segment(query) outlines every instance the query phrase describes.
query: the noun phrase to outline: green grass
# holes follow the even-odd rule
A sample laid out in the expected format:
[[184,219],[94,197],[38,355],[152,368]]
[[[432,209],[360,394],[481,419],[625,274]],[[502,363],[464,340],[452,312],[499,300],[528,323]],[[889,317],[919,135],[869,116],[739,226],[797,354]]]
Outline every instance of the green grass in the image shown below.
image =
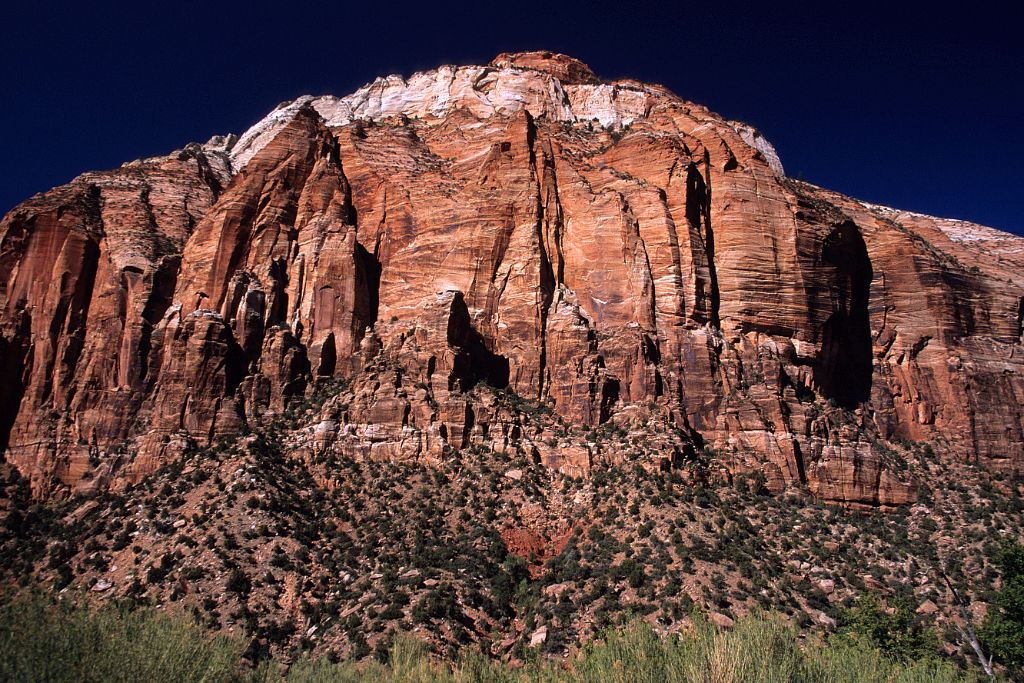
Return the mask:
[[535,660],[517,668],[489,660],[475,651],[469,651],[456,663],[448,664],[432,659],[426,645],[408,635],[396,638],[385,666],[374,661],[336,663],[300,656],[288,668],[279,660],[266,661],[255,669],[244,667],[240,659],[246,643],[225,637],[216,637],[184,618],[169,616],[152,609],[127,610],[116,607],[69,607],[36,594],[5,601],[0,608],[0,681],[201,681],[208,682],[233,681],[308,683],[514,683],[662,683],[675,681],[701,683],[898,683],[976,681],[950,663],[934,659],[900,663],[851,638],[829,643],[801,641],[796,630],[776,615],[756,615],[740,619],[734,628],[724,632],[697,617],[693,628],[683,634],[661,637],[643,622],[608,632],[568,660]]
[[15,682],[96,682],[161,681],[204,682],[240,680],[239,662],[242,650],[239,643],[220,637],[213,637],[187,620],[167,616],[155,610],[127,610],[109,606],[96,609],[66,606],[39,595],[28,595],[0,605],[0,680]]

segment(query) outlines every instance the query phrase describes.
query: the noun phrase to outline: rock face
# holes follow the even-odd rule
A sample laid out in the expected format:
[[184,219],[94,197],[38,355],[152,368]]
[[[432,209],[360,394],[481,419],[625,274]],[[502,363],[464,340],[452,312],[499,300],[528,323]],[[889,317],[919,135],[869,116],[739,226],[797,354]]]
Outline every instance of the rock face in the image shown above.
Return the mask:
[[[585,65],[561,54],[503,54],[490,64],[379,79],[346,97],[305,97],[281,106],[248,131],[104,173],[92,173],[20,204],[0,222],[0,447],[42,496],[134,482],[187,445],[241,429],[306,393],[319,377],[350,381],[353,402],[321,420],[301,448],[335,448],[351,456],[431,461],[476,445],[520,449],[529,435],[521,418],[482,402],[472,388],[483,381],[552,411],[567,425],[618,425],[651,443],[650,462],[666,467],[706,447],[728,476],[760,475],[772,491],[802,486],[823,500],[886,507],[915,499],[915,486],[900,476],[898,440],[929,441],[940,457],[970,459],[1004,472],[1024,470],[1024,239],[979,226],[877,207],[786,177],[776,152],[760,133],[655,86],[632,81],[603,82]],[[576,476],[617,455],[541,432],[529,440],[535,457]]]

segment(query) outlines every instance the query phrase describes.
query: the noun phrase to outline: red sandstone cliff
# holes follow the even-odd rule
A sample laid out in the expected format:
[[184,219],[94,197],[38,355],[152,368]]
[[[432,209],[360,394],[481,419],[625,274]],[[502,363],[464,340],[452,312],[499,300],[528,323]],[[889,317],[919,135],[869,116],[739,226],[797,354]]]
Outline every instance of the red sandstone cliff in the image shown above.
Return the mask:
[[0,446],[41,495],[133,482],[179,452],[189,438],[203,442],[280,410],[321,376],[351,379],[351,399],[343,411],[314,416],[303,448],[329,449],[357,457],[436,460],[475,443],[522,449],[571,474],[585,474],[596,460],[616,461],[622,454],[541,432],[468,390],[482,380],[549,406],[569,424],[615,423],[645,439],[651,465],[670,466],[707,444],[726,476],[759,471],[773,490],[800,485],[827,501],[886,506],[914,499],[914,483],[901,477],[889,441],[930,440],[941,458],[974,459],[995,470],[1024,470],[1023,239],[983,227],[877,207],[786,177],[772,146],[756,131],[649,84],[600,81],[584,64],[559,54],[501,54],[492,64],[379,79],[347,97],[301,98],[278,108],[246,133],[81,178],[18,205],[0,223]]

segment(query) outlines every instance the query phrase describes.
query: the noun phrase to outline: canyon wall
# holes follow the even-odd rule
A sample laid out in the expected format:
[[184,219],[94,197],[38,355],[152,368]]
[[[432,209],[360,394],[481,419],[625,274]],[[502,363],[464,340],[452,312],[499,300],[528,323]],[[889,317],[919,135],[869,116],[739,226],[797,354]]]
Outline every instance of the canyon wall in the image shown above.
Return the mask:
[[670,468],[689,458],[711,458],[727,477],[758,474],[772,492],[800,486],[826,502],[889,507],[914,500],[917,486],[900,472],[900,444],[927,441],[940,458],[968,459],[1006,473],[1024,470],[1024,348],[1024,240],[989,228],[875,206],[787,177],[776,152],[760,133],[655,86],[632,81],[603,82],[578,60],[549,53],[502,54],[488,66],[446,67],[412,76],[381,78],[347,97],[305,97],[282,105],[248,131],[106,172],[91,173],[16,206],[0,224],[0,447],[41,497],[135,482],[193,442],[204,443],[281,411],[323,377],[344,380],[354,393],[346,411],[312,416],[309,444],[359,457],[436,461],[468,447],[522,448],[571,475],[585,475],[597,461],[622,459],[594,440],[530,432],[525,419],[489,405],[473,387],[493,386],[550,411],[567,426],[616,426],[646,441],[650,465]]

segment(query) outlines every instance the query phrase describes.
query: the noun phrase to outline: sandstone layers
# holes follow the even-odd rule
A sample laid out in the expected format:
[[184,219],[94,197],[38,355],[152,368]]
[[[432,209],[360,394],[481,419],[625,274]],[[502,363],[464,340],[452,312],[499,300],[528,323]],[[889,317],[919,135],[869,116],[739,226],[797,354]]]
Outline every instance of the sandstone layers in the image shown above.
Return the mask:
[[727,475],[760,474],[773,491],[796,485],[831,503],[889,506],[914,500],[915,486],[899,472],[899,441],[929,441],[939,457],[969,459],[1003,472],[1024,470],[1024,347],[1024,240],[988,228],[874,206],[786,177],[774,148],[755,130],[679,98],[662,87],[631,81],[603,82],[579,61],[547,52],[501,55],[488,66],[446,67],[412,76],[379,79],[347,97],[307,97],[282,105],[247,132],[80,178],[16,206],[0,223],[0,447],[41,497],[135,482],[192,441],[203,443],[281,410],[324,376],[347,380],[353,399],[332,414],[311,415],[308,448],[331,449],[356,457],[434,461],[474,445],[523,449],[572,475],[586,474],[596,460],[617,458],[594,443],[529,432],[522,418],[483,403],[472,387],[483,381],[550,409],[569,425],[612,424],[650,436],[652,465],[670,467],[696,453],[709,453]]

